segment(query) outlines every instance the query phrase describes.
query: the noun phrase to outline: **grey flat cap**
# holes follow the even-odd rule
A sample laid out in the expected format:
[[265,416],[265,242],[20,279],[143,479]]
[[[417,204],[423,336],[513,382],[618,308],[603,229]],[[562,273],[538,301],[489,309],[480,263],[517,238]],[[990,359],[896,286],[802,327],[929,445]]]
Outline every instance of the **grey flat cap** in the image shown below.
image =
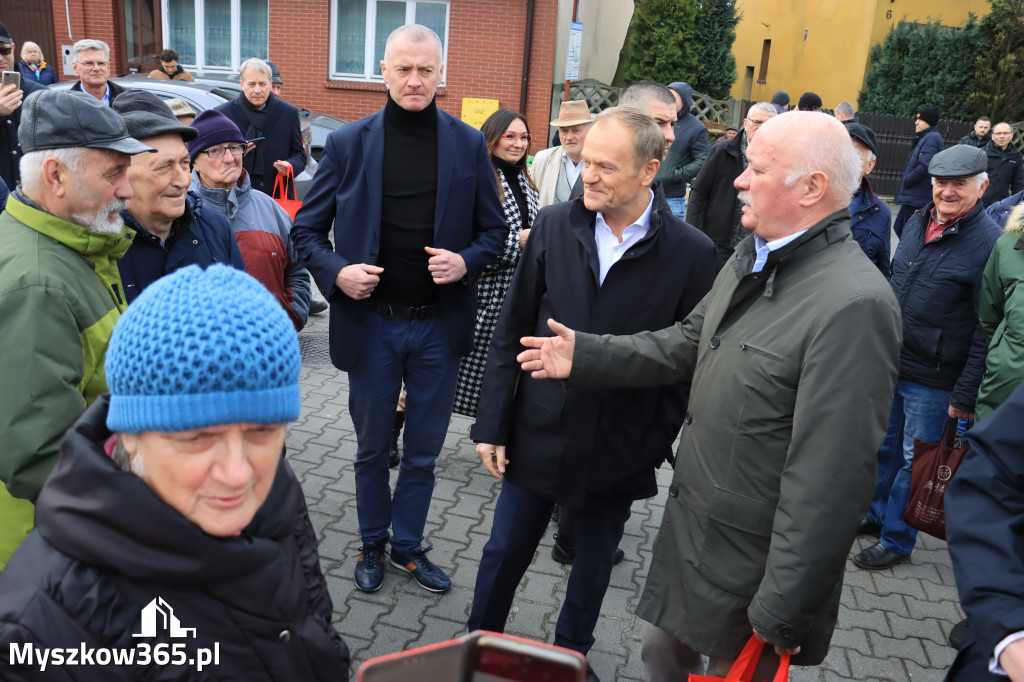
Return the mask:
[[25,153],[40,150],[76,147],[103,149],[131,155],[156,151],[131,137],[121,116],[91,95],[71,90],[52,90],[47,89],[30,94],[23,103],[21,121],[18,133],[19,143]]
[[180,123],[170,108],[162,99],[150,92],[137,89],[127,89],[112,102],[111,107],[121,115],[131,136],[139,140],[172,133],[181,135],[186,143],[198,137],[198,131]]
[[957,178],[974,176],[987,170],[987,157],[983,148],[977,148],[972,145],[958,144],[934,155],[931,160],[928,167],[929,174],[936,178]]

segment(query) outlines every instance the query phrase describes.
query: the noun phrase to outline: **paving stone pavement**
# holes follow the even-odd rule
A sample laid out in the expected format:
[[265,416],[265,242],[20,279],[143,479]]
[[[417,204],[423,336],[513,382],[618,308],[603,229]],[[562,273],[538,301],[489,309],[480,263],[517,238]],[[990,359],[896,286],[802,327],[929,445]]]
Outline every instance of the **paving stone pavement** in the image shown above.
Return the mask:
[[[488,536],[499,483],[483,471],[468,435],[472,420],[454,415],[436,469],[436,485],[426,527],[426,542],[434,546],[429,558],[449,574],[454,586],[446,596],[423,591],[408,575],[387,566],[383,588],[372,595],[356,590],[352,578],[360,541],[357,530],[353,465],[357,442],[347,410],[347,376],[332,367],[327,357],[327,316],[313,317],[300,335],[304,357],[301,381],[303,407],[301,419],[290,427],[287,441],[288,459],[303,485],[313,524],[319,534],[321,563],[334,605],[334,625],[351,648],[353,680],[358,665],[367,658],[448,639],[465,632],[479,556]],[[939,682],[955,656],[945,637],[962,617],[945,542],[922,535],[911,562],[880,572],[861,571],[849,561],[837,625],[829,656],[819,668],[794,668],[789,678],[795,682],[861,680],[893,682]],[[595,635],[597,641],[588,659],[602,680],[643,680],[640,656],[640,621],[633,616],[651,560],[651,547],[659,525],[671,473],[667,466],[659,471],[659,496],[635,503],[621,543],[627,559],[614,569]],[[506,633],[553,642],[554,628],[570,569],[550,559],[552,540],[548,533],[519,590]],[[859,538],[851,550],[851,557],[870,543]]]

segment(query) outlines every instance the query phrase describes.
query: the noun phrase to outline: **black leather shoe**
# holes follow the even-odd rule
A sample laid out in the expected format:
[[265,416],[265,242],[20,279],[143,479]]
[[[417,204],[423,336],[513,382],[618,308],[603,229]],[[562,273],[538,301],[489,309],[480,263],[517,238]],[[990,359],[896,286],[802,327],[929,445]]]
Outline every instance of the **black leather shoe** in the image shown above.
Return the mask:
[[404,411],[396,411],[393,427],[391,435],[389,458],[389,468],[393,469],[399,466],[401,458],[401,450],[399,444],[400,438],[405,416]]
[[554,536],[555,542],[551,552],[551,556],[554,561],[563,564],[571,564],[574,562],[576,553],[574,547],[566,544],[561,541],[557,533]]
[[368,545],[361,548],[362,552],[358,559],[354,574],[354,578],[357,588],[365,592],[375,592],[381,588],[383,580],[383,561],[384,551],[382,546]]
[[958,650],[960,649],[970,633],[970,626],[967,618],[965,618],[954,626],[949,634],[948,641],[951,646]]
[[600,680],[588,663],[587,675],[584,682],[600,682]]
[[309,307],[309,314],[317,315],[322,313],[328,309],[328,304],[327,302],[315,299],[311,299]]
[[853,558],[853,562],[860,568],[868,570],[882,570],[910,560],[910,554],[900,554],[889,550],[879,542],[858,554]]
[[882,531],[881,525],[870,521],[866,518],[860,523],[857,532],[857,536],[871,536],[879,539]]

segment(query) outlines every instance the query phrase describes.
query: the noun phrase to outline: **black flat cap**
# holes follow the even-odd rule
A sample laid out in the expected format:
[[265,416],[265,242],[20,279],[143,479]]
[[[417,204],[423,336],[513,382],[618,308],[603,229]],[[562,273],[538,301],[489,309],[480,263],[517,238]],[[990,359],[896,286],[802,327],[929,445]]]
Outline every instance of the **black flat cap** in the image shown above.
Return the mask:
[[0,21],[0,43],[11,45],[13,41],[8,30],[4,24]]
[[987,156],[983,148],[978,148],[971,145],[958,144],[934,155],[931,160],[928,167],[929,174],[936,178],[958,178],[974,176],[987,170]]
[[868,127],[862,124],[856,123],[847,123],[846,128],[852,139],[862,143],[873,153],[877,153],[876,148],[876,139],[872,130]]
[[150,92],[138,89],[127,89],[112,102],[111,106],[124,120],[130,135],[139,140],[172,133],[180,134],[187,143],[198,136],[198,131],[180,123],[168,105],[157,96]]
[[155,150],[132,138],[122,117],[95,97],[78,91],[45,89],[31,94],[24,100],[18,136],[20,145],[25,153],[40,150],[76,147],[103,149],[131,155]]

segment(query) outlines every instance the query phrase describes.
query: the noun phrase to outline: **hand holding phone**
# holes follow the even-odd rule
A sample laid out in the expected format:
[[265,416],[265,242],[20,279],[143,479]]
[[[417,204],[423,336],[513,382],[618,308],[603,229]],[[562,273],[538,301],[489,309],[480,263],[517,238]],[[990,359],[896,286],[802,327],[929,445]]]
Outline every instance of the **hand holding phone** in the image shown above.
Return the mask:
[[8,116],[21,106],[23,94],[20,88],[20,82],[21,74],[16,72],[8,71],[3,71],[0,83],[0,116]]

